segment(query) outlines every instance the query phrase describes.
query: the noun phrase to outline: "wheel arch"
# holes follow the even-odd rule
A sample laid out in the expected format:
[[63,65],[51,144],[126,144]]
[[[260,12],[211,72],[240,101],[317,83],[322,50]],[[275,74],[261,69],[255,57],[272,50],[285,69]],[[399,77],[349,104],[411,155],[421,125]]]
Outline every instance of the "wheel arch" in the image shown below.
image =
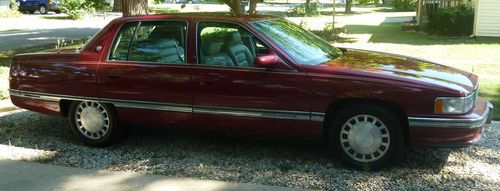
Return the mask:
[[325,114],[323,126],[323,135],[326,141],[328,138],[328,130],[331,126],[332,120],[335,115],[336,115],[336,111],[342,110],[344,108],[354,105],[367,105],[378,106],[383,108],[396,115],[400,121],[402,126],[403,139],[403,143],[408,145],[409,136],[409,132],[408,117],[405,111],[400,105],[396,103],[383,100],[364,98],[345,98],[336,100],[329,105],[327,110]]

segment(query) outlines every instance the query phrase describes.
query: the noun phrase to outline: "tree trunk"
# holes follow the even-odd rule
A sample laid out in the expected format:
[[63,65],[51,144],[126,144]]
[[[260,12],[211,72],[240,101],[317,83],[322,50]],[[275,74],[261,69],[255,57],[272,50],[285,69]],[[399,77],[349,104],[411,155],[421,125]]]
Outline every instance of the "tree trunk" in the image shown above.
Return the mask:
[[123,0],[122,4],[122,8],[123,16],[142,15],[147,15],[148,13],[148,1],[146,0]]
[[332,28],[334,32],[335,30],[335,16],[336,12],[335,7],[336,2],[335,1],[337,0],[333,0],[332,16]]
[[251,14],[256,14],[256,9],[258,1],[259,0],[250,0],[249,4],[249,8],[248,13]]
[[345,14],[352,14],[352,10],[351,10],[353,2],[353,0],[346,0]]
[[224,0],[224,3],[229,6],[231,10],[229,11],[234,14],[239,15],[241,14],[240,6],[241,2],[241,0]]
[[312,0],[306,0],[305,5],[305,15],[308,16],[310,15],[310,1]]
[[115,12],[121,12],[122,10],[122,0],[114,0],[113,7],[112,11]]

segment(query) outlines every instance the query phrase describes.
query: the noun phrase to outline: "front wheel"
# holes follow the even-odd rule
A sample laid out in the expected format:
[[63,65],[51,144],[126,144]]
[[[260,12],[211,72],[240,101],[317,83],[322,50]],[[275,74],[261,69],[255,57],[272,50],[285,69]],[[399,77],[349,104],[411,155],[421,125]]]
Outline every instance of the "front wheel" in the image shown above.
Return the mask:
[[92,101],[84,101],[80,102],[73,102],[70,107],[69,112],[69,122],[74,134],[87,145],[100,147],[109,145],[114,141],[121,137],[122,131],[118,125],[118,121],[115,113],[112,107],[101,103]]
[[401,122],[390,112],[382,107],[372,106],[353,106],[340,111],[339,114],[334,117],[332,125],[329,129],[329,138],[330,144],[338,158],[344,163],[350,166],[363,170],[374,170],[379,169],[393,162],[402,144]]

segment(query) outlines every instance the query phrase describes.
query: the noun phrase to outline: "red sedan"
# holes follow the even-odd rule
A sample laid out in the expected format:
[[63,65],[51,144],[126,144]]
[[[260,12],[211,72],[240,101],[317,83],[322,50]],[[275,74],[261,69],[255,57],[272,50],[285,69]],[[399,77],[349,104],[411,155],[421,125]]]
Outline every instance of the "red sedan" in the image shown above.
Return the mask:
[[12,102],[19,107],[38,112],[67,117],[74,132],[84,143],[94,146],[105,146],[120,138],[126,125],[208,129],[223,131],[301,136],[312,138],[326,139],[336,156],[348,165],[359,168],[377,169],[391,162],[403,145],[416,145],[457,147],[469,145],[480,138],[483,127],[491,121],[492,105],[486,100],[478,97],[478,78],[473,74],[420,59],[391,54],[335,47],[311,33],[284,19],[261,15],[256,16],[234,17],[221,14],[175,14],[126,17],[113,20],[81,49],[72,51],[49,52],[18,55],[12,60],[10,74],[10,93]]

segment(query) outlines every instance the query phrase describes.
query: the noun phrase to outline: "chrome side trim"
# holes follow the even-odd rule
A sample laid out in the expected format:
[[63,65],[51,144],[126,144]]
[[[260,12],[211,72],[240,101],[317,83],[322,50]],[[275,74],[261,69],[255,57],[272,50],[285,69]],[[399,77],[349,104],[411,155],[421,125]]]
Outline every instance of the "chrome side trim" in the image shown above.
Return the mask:
[[485,111],[481,117],[474,119],[463,119],[441,118],[430,118],[412,117],[408,117],[409,125],[411,127],[426,127],[449,128],[481,128],[487,121],[489,114],[492,110],[489,108]]
[[277,110],[243,108],[216,107],[208,106],[201,106],[197,105],[193,106],[186,104],[165,103],[157,102],[126,100],[91,97],[76,96],[57,94],[43,93],[23,91],[10,89],[10,95],[13,96],[50,101],[70,100],[79,101],[97,101],[112,104],[117,107],[143,109],[156,110],[180,112],[204,114],[227,115],[242,117],[249,117],[273,119],[304,120],[308,120],[320,122],[323,122],[325,114],[318,112],[297,111]]
[[195,106],[194,106],[192,111],[195,113],[208,114],[229,115],[243,117],[269,118],[272,119],[281,119],[302,120],[310,120],[310,112],[294,111],[273,110],[255,109],[239,109],[220,107]]
[[161,103],[155,102],[135,101],[123,100],[105,99],[101,99],[102,102],[107,103],[113,104],[116,107],[130,108],[141,109],[158,110],[167,111],[182,112],[186,112],[190,113],[194,111],[190,105],[183,104]]
[[322,122],[324,121],[325,113],[315,112],[311,112],[311,121]]

